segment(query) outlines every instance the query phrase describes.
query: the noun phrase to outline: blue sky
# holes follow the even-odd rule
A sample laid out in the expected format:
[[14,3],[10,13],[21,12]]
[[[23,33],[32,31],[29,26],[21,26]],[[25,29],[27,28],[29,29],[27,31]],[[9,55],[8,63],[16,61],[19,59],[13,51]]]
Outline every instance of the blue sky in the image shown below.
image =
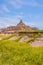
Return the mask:
[[0,28],[5,27],[12,25],[17,25],[15,24],[19,23],[20,19],[22,19],[25,24],[33,27],[37,27],[41,29],[43,29],[43,0],[0,0]]

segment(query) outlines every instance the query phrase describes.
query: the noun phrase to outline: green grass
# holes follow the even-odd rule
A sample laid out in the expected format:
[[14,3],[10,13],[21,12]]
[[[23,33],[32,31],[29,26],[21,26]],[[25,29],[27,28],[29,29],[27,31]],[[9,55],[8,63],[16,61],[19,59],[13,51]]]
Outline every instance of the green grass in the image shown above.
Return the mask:
[[7,36],[3,38],[2,39],[2,40],[6,40],[14,36],[16,36],[16,34],[12,34]]
[[36,48],[32,47],[28,44],[19,42],[16,42],[13,40],[14,41],[10,40],[2,40],[4,41],[0,42],[0,65],[43,65],[43,47],[38,47]]
[[35,47],[37,48],[30,46],[30,42],[29,41],[32,41],[36,38],[42,34],[38,33],[40,34],[36,35],[29,39],[28,43],[27,45],[27,43],[19,42],[18,41],[24,36],[20,36],[15,40],[7,40],[10,38],[16,35],[16,34],[11,35],[6,37],[1,40],[0,41],[0,65],[43,65],[43,47]]
[[39,34],[36,34],[28,39],[27,42],[28,43],[32,42],[33,41],[37,38],[41,36],[41,33],[37,33]]
[[30,33],[28,32],[37,33],[43,33],[43,30],[26,30],[22,31],[19,32],[23,33],[27,33],[25,32]]
[[19,40],[24,36],[18,36],[18,37],[15,41],[15,42],[19,42]]

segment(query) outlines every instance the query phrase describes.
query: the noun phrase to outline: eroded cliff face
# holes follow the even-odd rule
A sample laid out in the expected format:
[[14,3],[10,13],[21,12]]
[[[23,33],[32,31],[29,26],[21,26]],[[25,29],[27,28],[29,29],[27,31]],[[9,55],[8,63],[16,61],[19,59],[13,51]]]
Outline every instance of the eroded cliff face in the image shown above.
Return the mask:
[[20,22],[15,26],[10,26],[4,29],[2,29],[1,28],[0,33],[9,34],[17,33],[21,31],[25,31],[28,30],[29,31],[36,30],[38,29],[34,27],[34,28],[31,27],[24,24],[22,20],[20,20]]

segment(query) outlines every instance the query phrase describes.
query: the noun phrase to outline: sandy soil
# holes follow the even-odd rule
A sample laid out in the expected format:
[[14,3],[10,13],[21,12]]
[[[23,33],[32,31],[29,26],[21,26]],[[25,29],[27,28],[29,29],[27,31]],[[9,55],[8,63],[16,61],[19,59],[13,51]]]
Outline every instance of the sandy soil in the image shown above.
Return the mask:
[[40,37],[35,39],[31,44],[33,47],[43,46],[43,36]]
[[18,36],[14,36],[9,39],[10,40],[14,40],[18,38]]
[[19,42],[26,42],[29,37],[30,36],[23,36],[25,37],[21,38]]
[[0,34],[0,40],[1,40],[5,37],[9,36],[9,34]]

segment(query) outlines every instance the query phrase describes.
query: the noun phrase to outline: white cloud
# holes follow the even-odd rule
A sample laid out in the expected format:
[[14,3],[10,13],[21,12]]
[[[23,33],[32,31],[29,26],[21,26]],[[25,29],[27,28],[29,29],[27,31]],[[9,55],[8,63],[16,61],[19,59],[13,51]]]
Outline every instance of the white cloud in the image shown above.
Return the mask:
[[[36,0],[5,0],[5,2],[6,2],[5,4],[4,3],[1,5],[2,7],[0,9],[3,9],[3,11],[8,12],[9,13],[10,11],[7,6],[8,4],[14,7],[15,9],[18,9],[21,8],[26,5],[26,6],[32,6],[32,7],[43,7],[43,5],[40,4],[40,3],[37,2]],[[8,3],[6,4],[6,3]]]
[[15,7],[16,8],[21,8],[22,6],[22,2],[24,1],[20,0],[9,0],[9,3]]
[[[21,15],[15,15],[17,16],[9,17],[0,17],[0,27],[4,27],[11,26],[15,26],[18,22],[19,24],[19,21],[21,17]],[[35,21],[31,20],[29,22],[29,18],[26,22],[26,20],[23,22],[27,25],[34,27],[42,28],[43,27],[42,20],[41,22],[36,20],[37,21],[33,20]],[[37,17],[36,16],[36,18],[37,18]]]
[[9,13],[10,11],[7,7],[6,5],[2,5],[2,10]]
[[18,23],[21,17],[20,15],[15,15],[17,16],[9,17],[0,17],[0,27],[5,27],[15,25]]
[[35,7],[43,7],[43,5],[42,5],[38,2],[35,0],[30,0],[26,1],[24,0],[24,5]]
[[8,3],[10,3],[8,4],[12,6],[17,9],[18,9],[22,7],[24,6],[22,5],[26,6],[24,5],[28,6],[37,7],[43,7],[43,5],[42,5],[35,0],[5,0],[6,3],[7,2],[7,6],[5,2],[5,5],[4,2],[2,5],[1,3],[0,9],[1,11],[1,9],[5,12],[9,13],[10,11],[8,7],[7,8]]
[[40,29],[43,29],[43,25],[42,22],[38,21],[25,21],[25,24],[31,26],[32,27],[36,27]]
[[43,7],[43,5],[42,5],[35,0],[9,0],[9,3],[15,7],[16,8],[20,8],[24,5],[35,7],[38,6],[39,7]]

